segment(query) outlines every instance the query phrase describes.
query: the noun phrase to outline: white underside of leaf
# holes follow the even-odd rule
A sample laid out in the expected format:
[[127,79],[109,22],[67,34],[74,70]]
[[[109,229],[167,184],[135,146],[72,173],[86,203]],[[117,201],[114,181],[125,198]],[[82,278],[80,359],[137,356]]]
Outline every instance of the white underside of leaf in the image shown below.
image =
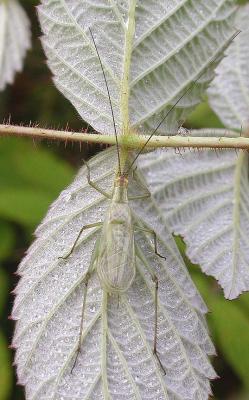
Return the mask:
[[[101,0],[97,1],[67,0],[42,0],[39,9],[39,17],[44,34],[43,43],[48,59],[48,63],[54,76],[54,81],[59,90],[70,100],[84,120],[88,122],[94,129],[103,133],[113,133],[113,126],[108,98],[103,76],[90,34],[89,27],[92,30],[106,74],[112,100],[117,128],[119,132],[132,127],[148,133],[154,128],[182,93],[209,64],[220,51],[234,31],[233,22],[234,0],[176,0],[172,1],[138,0]],[[200,80],[193,90],[178,105],[161,127],[161,131],[175,132],[181,121],[193,107],[200,102],[201,95],[213,76],[211,68]]]
[[6,1],[0,1],[0,90],[3,90],[7,84],[13,83],[16,72],[22,71],[23,66],[23,61],[27,51],[31,45],[31,39],[30,24],[25,12],[16,0],[10,0]]
[[[215,374],[206,356],[215,352],[209,337],[203,315],[207,310],[189,276],[163,217],[152,199],[133,201],[132,207],[136,223],[155,229],[159,239],[159,251],[167,257],[166,262],[155,255],[152,238],[143,232],[136,233],[136,276],[134,282],[127,292],[119,296],[108,296],[102,291],[98,277],[95,273],[89,282],[81,350],[75,367],[72,371],[79,334],[83,295],[85,286],[83,280],[88,267],[95,242],[100,232],[98,227],[84,232],[72,255],[66,261],[57,258],[65,255],[71,247],[79,231],[83,225],[103,220],[109,202],[87,184],[85,167],[83,167],[70,187],[61,193],[58,199],[51,207],[45,219],[36,232],[36,239],[19,267],[20,281],[17,287],[13,316],[17,321],[13,343],[17,348],[15,361],[20,383],[26,386],[26,400],[63,400],[108,399],[119,400],[134,399],[207,400],[210,392],[209,378],[214,378]],[[106,190],[111,188],[112,169],[115,162],[113,150],[108,150],[91,160],[92,179],[96,180]],[[146,267],[146,262],[159,278],[159,306],[158,351],[166,372],[166,377],[162,372],[153,353],[154,309],[154,285]],[[131,189],[135,191],[135,182]]]
[[249,4],[239,8],[235,22],[237,28],[242,30],[231,46],[226,50],[226,56],[219,65],[216,71],[217,75],[208,91],[209,99],[210,104],[224,124],[226,126],[231,128],[240,130],[241,126],[245,131],[249,126],[249,74],[248,70],[249,58],[249,31],[248,27],[249,9]]
[[217,152],[210,150],[195,152],[186,151],[180,155],[171,150],[143,155],[139,163],[146,177],[148,184],[166,219],[174,232],[183,236],[187,244],[187,253],[192,262],[199,264],[204,272],[215,277],[224,289],[226,297],[231,299],[236,297],[243,291],[249,290],[249,249],[248,245],[249,217],[248,154],[243,151],[237,153],[233,150],[229,150]]

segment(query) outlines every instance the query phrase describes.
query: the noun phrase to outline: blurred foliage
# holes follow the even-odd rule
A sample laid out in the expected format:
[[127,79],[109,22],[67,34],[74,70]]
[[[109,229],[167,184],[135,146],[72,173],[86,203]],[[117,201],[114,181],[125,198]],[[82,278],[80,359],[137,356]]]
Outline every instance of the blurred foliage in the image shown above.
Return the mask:
[[191,114],[185,123],[186,128],[191,128],[193,129],[202,127],[209,128],[224,128],[224,126],[213,111],[211,109],[206,100],[197,107],[196,108]]
[[8,295],[9,287],[9,278],[7,273],[0,265],[0,319],[2,320],[4,312],[6,301]]
[[2,260],[8,257],[14,245],[15,236],[14,232],[8,223],[2,220],[0,222],[0,239],[1,237],[0,244],[0,260]]
[[[238,299],[231,301],[224,298],[223,292],[214,278],[208,277],[203,274],[198,266],[192,264],[187,257],[185,253],[186,248],[184,243],[180,237],[176,237],[176,242],[181,252],[188,267],[192,277],[198,289],[202,295],[210,311],[207,316],[210,332],[218,353],[218,357],[214,359],[215,368],[220,380],[217,380],[214,384],[216,399],[237,400],[249,399],[249,293],[242,294]],[[235,375],[232,380],[230,376],[231,373]],[[227,379],[225,379],[226,373],[228,373]]]
[[[74,168],[79,166],[82,157],[89,157],[100,149],[95,146],[81,148],[67,145],[48,142],[42,143],[16,138],[3,138],[0,142],[0,310],[0,400],[24,400],[23,389],[12,383],[14,374],[10,361],[13,356],[8,347],[10,343],[14,326],[8,318],[13,300],[10,290],[14,289],[18,278],[14,274],[20,260],[32,239],[31,234],[46,212],[50,204],[64,187],[72,180]],[[198,267],[192,265],[185,257],[183,241],[177,237],[177,242],[186,260],[190,271],[211,312],[208,316],[208,323],[219,355],[213,361],[217,372],[221,379],[213,382],[213,389],[216,400],[249,400],[249,294],[244,294],[233,302],[225,300],[222,292],[214,279],[204,276]],[[39,41],[40,33],[34,6],[39,2],[32,0],[20,1],[26,9],[32,22],[33,36],[33,48],[28,55],[24,71],[16,77],[15,84],[0,94],[0,120],[7,120],[11,117],[12,123],[29,125],[30,121],[41,126],[61,128],[68,126],[74,130],[81,130],[86,127],[70,103],[56,90],[52,82]],[[187,128],[210,127],[222,127],[221,123],[210,109],[207,103],[202,103],[192,114],[187,122]]]
[[[243,306],[244,301],[249,302],[249,294],[243,294],[239,299],[232,302],[224,299],[223,293],[218,288],[216,282],[208,283],[208,279],[201,274],[194,274],[193,278],[211,312],[208,316],[208,320],[212,335],[218,350],[223,356],[227,363],[230,365],[241,381],[242,385],[249,395],[249,338],[249,315],[248,310]],[[223,374],[219,373],[221,379],[223,379]]]
[[12,384],[12,379],[11,358],[9,353],[7,344],[5,336],[3,335],[1,331],[0,332],[0,400],[4,400],[8,399],[9,394],[11,390]]
[[[67,164],[46,150],[42,149],[37,150],[33,148],[31,143],[18,139],[3,139],[0,144],[0,168],[2,172],[0,178],[1,195],[0,198],[0,215],[6,220],[10,220],[28,227],[34,228],[41,219],[52,200],[57,196],[63,186],[67,185],[70,181],[72,177],[72,168]],[[52,172],[57,171],[55,176]]]

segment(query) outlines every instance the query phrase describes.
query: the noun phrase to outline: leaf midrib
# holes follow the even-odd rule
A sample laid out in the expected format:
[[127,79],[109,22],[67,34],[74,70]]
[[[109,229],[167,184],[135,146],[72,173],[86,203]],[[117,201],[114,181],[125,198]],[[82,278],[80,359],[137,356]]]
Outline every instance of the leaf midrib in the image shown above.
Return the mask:
[[122,300],[127,310],[128,314],[132,320],[138,331],[140,335],[143,342],[143,344],[151,358],[152,361],[155,367],[155,374],[156,374],[161,385],[161,389],[164,390],[165,398],[167,400],[168,400],[168,398],[166,386],[163,380],[162,379],[160,372],[159,372],[155,357],[154,356],[151,348],[149,345],[144,332],[137,317],[134,312],[126,297],[127,296],[122,295]]
[[119,358],[123,368],[127,375],[129,379],[129,381],[132,387],[137,400],[142,400],[142,399],[138,390],[136,384],[130,371],[126,360],[122,353],[116,340],[111,333],[109,329],[108,331],[108,335],[110,342],[111,342],[116,353]]
[[[123,66],[123,70],[121,82],[120,112],[121,116],[121,128],[123,134],[130,134],[129,123],[130,119],[129,112],[129,107],[130,85],[130,72],[132,52],[132,47],[133,39],[135,31],[135,12],[137,0],[133,0],[128,4],[130,4],[128,12],[128,22],[127,29],[125,32],[124,60]],[[125,163],[126,155],[124,151],[124,161]]]

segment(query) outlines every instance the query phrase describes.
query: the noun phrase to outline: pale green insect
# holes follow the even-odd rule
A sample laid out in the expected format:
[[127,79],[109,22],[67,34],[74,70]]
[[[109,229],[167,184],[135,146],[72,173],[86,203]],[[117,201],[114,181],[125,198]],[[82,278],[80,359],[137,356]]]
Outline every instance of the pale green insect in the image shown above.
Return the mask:
[[113,197],[105,218],[100,238],[98,253],[96,260],[96,266],[98,275],[103,288],[110,293],[121,293],[127,291],[132,283],[135,276],[135,257],[134,234],[134,230],[130,208],[128,202],[127,189],[128,181],[125,177],[121,176],[116,179],[114,188]]
[[[90,177],[90,169],[87,163],[85,162],[87,169],[87,178],[89,185],[106,197],[111,200],[109,207],[106,213],[104,221],[83,226],[78,234],[73,246],[67,255],[59,258],[66,259],[71,255],[83,231],[98,226],[102,226],[101,233],[96,243],[91,262],[84,278],[85,286],[78,344],[76,357],[72,369],[73,370],[77,361],[78,355],[81,349],[81,342],[88,284],[90,277],[96,270],[103,290],[109,294],[114,294],[118,295],[126,292],[132,284],[136,274],[136,262],[134,235],[134,230],[141,230],[153,235],[154,240],[155,252],[159,257],[166,258],[157,253],[157,244],[156,235],[154,231],[135,225],[132,216],[129,200],[141,199],[150,196],[148,189],[140,182],[139,185],[146,189],[146,194],[136,196],[128,199],[128,175],[136,159],[131,164],[128,168],[127,172],[121,172],[120,151],[117,137],[117,133],[110,93],[101,59],[91,30],[89,29],[103,74],[109,100],[117,146],[118,166],[118,172],[115,178],[113,192],[111,195],[107,193],[93,182]],[[157,332],[158,280],[155,274],[150,270],[148,270],[155,285],[155,311],[154,334],[154,346],[153,351],[161,367],[165,373],[159,357],[157,353]]]
[[[97,222],[82,227],[70,252],[65,256],[60,258],[66,259],[73,251],[83,231],[92,227],[102,226],[101,233],[96,243],[95,248],[91,262],[84,278],[85,286],[78,344],[76,357],[72,369],[74,368],[81,348],[81,341],[83,330],[83,324],[86,301],[88,283],[93,272],[97,271],[101,286],[106,293],[119,295],[126,292],[132,284],[136,274],[136,265],[135,261],[136,257],[135,250],[134,234],[135,230],[140,230],[152,234],[154,239],[154,246],[155,254],[162,258],[166,258],[157,253],[157,237],[154,231],[136,225],[133,220],[131,210],[129,205],[128,192],[128,175],[138,157],[144,149],[151,138],[156,132],[164,121],[180,101],[194,86],[199,79],[206,71],[202,72],[194,82],[172,106],[161,121],[154,130],[140,150],[126,172],[122,172],[121,167],[119,146],[111,98],[104,70],[98,50],[91,30],[89,29],[95,48],[103,74],[108,95],[116,140],[118,160],[118,171],[114,183],[114,189],[111,195],[105,192],[90,179],[90,170],[87,162],[87,178],[90,185],[110,200],[110,204],[103,222]],[[164,372],[165,370],[160,360],[157,350],[157,327],[158,305],[158,280],[153,271],[148,270],[155,285],[155,302],[154,325],[154,341],[153,352]],[[150,196],[150,192],[142,195],[131,198],[134,199],[139,199]],[[229,41],[233,39],[235,34]],[[216,58],[211,63],[215,62]]]
[[[93,182],[90,177],[90,169],[86,162],[87,172],[87,177],[89,185],[111,200],[109,207],[106,213],[104,221],[83,226],[78,234],[73,246],[70,251],[66,256],[60,258],[66,259],[72,254],[83,231],[98,226],[102,226],[100,235],[96,243],[91,262],[84,279],[85,287],[80,327],[80,331],[76,357],[72,370],[74,367],[81,348],[81,339],[83,331],[83,323],[88,285],[89,280],[96,269],[103,290],[109,294],[114,294],[118,295],[126,292],[132,284],[136,274],[134,233],[137,229],[152,234],[154,239],[155,252],[160,258],[165,258],[158,253],[157,248],[157,240],[155,232],[152,230],[138,226],[133,221],[129,200],[134,200],[144,198],[150,196],[149,191],[148,193],[128,198],[128,176],[118,173],[115,179],[113,193],[110,195],[104,191]],[[155,305],[154,328],[154,342],[153,351],[162,369],[165,372],[157,353],[157,332],[158,280],[155,274],[150,270],[148,270],[155,285]]]
[[128,178],[123,175],[118,175],[115,182],[111,203],[107,211],[99,241],[97,254],[95,263],[98,275],[103,288],[109,293],[121,293],[126,292],[131,285],[136,273],[135,260],[134,230],[142,230],[152,234],[154,236],[155,248],[155,252],[158,256],[162,257],[157,251],[156,235],[154,231],[140,227],[134,224],[131,211],[129,204],[129,200],[141,199],[150,196],[150,193],[144,195],[133,197],[128,199],[127,188],[128,190]]

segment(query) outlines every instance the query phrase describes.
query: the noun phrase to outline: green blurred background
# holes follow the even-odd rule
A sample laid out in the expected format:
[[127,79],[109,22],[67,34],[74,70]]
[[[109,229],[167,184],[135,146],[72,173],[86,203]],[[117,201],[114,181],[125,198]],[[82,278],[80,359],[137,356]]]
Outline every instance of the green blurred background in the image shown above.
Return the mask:
[[[50,204],[73,178],[75,172],[81,164],[81,158],[89,157],[103,148],[86,144],[82,146],[53,142],[41,142],[8,137],[0,139],[0,310],[0,400],[24,400],[23,389],[16,384],[15,371],[12,367],[14,353],[7,347],[11,342],[14,326],[13,321],[8,319],[13,301],[12,291],[18,279],[15,273],[18,264],[33,239],[32,233],[45,214]],[[249,294],[244,294],[238,299],[232,302],[224,300],[223,295],[215,280],[204,276],[200,272],[198,267],[191,264],[186,260],[188,267],[210,310],[208,321],[211,334],[216,345],[218,356],[212,360],[220,378],[212,384],[216,400],[249,400]],[[64,128],[68,125],[72,130],[82,130],[85,125],[69,102],[57,91],[51,80],[51,75],[46,65],[39,39],[40,34],[35,7],[39,1],[27,0],[21,2],[32,20],[33,46],[26,59],[24,72],[17,75],[14,85],[7,88],[0,96],[0,121],[11,119],[11,123],[29,125],[30,121],[43,127]],[[187,126],[192,128],[205,127],[222,127],[217,118],[204,102],[189,118]],[[180,238],[176,238],[180,249],[184,256],[184,245]]]

